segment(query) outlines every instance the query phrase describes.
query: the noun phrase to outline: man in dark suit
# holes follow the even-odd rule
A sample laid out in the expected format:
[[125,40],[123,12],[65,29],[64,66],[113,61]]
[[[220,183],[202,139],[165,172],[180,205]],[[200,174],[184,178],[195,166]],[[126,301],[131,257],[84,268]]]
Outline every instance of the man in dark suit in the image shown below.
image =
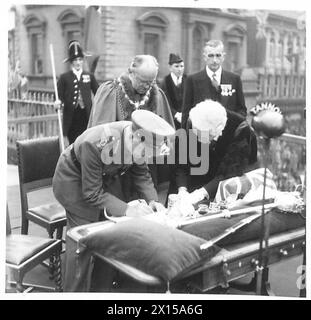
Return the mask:
[[63,132],[66,145],[74,142],[75,140],[87,127],[88,122],[92,106],[92,92],[95,96],[98,86],[98,84],[93,74],[84,71],[83,66],[85,53],[83,51],[78,41],[74,40],[69,43],[69,50],[68,48],[69,57],[64,61],[69,61],[71,64],[71,70],[61,75],[58,81],[57,86],[60,101],[55,101],[55,108],[58,109],[61,105],[63,108]]
[[226,109],[240,114],[245,118],[247,114],[241,80],[237,74],[223,70],[222,66],[225,57],[224,46],[221,40],[209,40],[204,47],[203,55],[206,65],[205,69],[195,74],[188,76],[186,80],[184,94],[182,113],[182,127],[185,128],[187,121],[190,109],[200,102],[209,99],[220,102]]
[[177,54],[171,53],[169,56],[169,66],[170,74],[164,77],[164,78],[160,85],[161,89],[165,92],[167,98],[173,115],[176,129],[179,129],[181,126],[181,114],[183,98],[184,85],[186,76],[184,73],[184,62],[182,58]]

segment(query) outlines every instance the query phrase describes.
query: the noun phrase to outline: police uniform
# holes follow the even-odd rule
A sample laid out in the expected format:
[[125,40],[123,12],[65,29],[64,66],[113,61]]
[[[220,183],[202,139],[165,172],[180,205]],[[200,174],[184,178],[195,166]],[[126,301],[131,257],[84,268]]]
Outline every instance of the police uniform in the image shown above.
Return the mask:
[[[134,125],[138,128],[143,128],[146,123],[149,127],[151,121],[154,125],[152,134],[163,135],[174,133],[174,129],[161,118],[149,111],[140,110],[133,113],[132,121],[122,121],[100,125],[90,128],[78,137],[75,142],[66,149],[60,156],[53,179],[53,191],[56,198],[66,209],[67,221],[67,229],[80,225],[98,221],[104,219],[103,210],[106,209],[108,215],[121,216],[125,214],[127,206],[119,178],[128,170],[132,176],[134,185],[140,196],[148,202],[158,199],[148,168],[145,163],[141,164],[125,162],[124,154],[124,131],[126,127]],[[87,287],[85,280],[89,267],[89,262],[79,272],[75,272],[75,252],[76,248],[66,243],[66,274],[64,287],[66,291],[85,291]],[[143,117],[133,118],[137,114],[145,113]],[[159,126],[164,123],[168,126],[166,129]]]
[[[84,71],[83,70],[79,79],[73,70],[72,70],[61,75],[57,83],[59,98],[63,104],[63,134],[68,137],[70,144],[86,129],[92,106],[92,93],[95,95],[98,88],[98,84],[93,74]],[[71,41],[69,45],[69,58],[64,61],[71,61],[78,57],[84,57],[84,54],[78,42]]]

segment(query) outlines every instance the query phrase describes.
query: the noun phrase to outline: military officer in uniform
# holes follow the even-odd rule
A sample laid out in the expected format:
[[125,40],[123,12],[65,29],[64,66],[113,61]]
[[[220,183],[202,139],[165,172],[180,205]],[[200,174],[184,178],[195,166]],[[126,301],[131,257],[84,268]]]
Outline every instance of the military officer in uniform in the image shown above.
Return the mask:
[[[175,135],[175,129],[159,116],[150,111],[144,110],[137,110],[132,113],[131,121],[120,121],[99,125],[88,129],[77,138],[75,142],[66,149],[60,156],[53,179],[53,189],[55,197],[66,208],[67,224],[67,229],[77,226],[106,219],[103,211],[108,215],[115,216],[140,216],[163,210],[163,206],[159,201],[146,162],[148,157],[167,152],[169,148],[167,139]],[[64,291],[86,291],[85,279],[89,266],[76,274],[75,270],[76,248],[66,244],[66,265]],[[128,205],[125,200],[119,177],[127,171],[131,174],[135,188],[139,195],[147,203],[139,203],[134,206]]]
[[64,62],[69,61],[71,64],[71,70],[61,75],[57,85],[59,97],[60,100],[55,101],[55,109],[63,108],[63,132],[66,145],[73,143],[77,137],[84,131],[86,130],[92,106],[92,92],[94,96],[98,88],[98,84],[93,74],[90,73],[83,70],[84,56],[86,55],[83,51],[78,41],[72,40],[69,44],[68,54],[69,56]]

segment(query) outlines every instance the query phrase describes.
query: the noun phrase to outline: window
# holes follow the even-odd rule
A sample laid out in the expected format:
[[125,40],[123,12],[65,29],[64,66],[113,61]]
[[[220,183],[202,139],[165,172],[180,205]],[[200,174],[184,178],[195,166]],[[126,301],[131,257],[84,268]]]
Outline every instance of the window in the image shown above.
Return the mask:
[[276,45],[274,35],[272,32],[270,39],[269,46],[269,57],[270,61],[273,61],[276,55],[275,54]]
[[283,59],[284,51],[283,53],[284,47],[283,41],[281,38],[278,43],[278,58],[282,60]]
[[202,52],[204,44],[203,41],[203,37],[201,29],[197,26],[196,26],[193,31],[193,40],[192,44],[193,48],[193,54],[192,63],[193,71],[195,72],[200,70],[201,69],[202,59]]
[[78,15],[74,10],[70,9],[64,11],[59,15],[57,19],[59,22],[61,26],[64,39],[64,43],[63,47],[64,52],[64,56],[68,56],[68,43],[72,40],[76,40],[80,42],[81,43],[83,39],[83,35],[82,32],[84,25],[84,18]]
[[241,45],[235,42],[230,42],[228,43],[226,59],[229,66],[229,70],[233,72],[235,72],[239,67],[239,56],[240,50],[239,48],[240,46]]
[[42,39],[42,35],[38,34],[32,34],[31,37],[31,48],[32,52],[31,56],[32,62],[32,74],[36,75],[40,75],[43,74],[43,54],[42,50],[43,44]]
[[225,51],[227,52],[225,61],[224,62],[224,67],[234,72],[238,71],[243,63],[243,48],[245,45],[246,30],[245,26],[235,23],[227,26],[224,31],[225,41]]
[[144,54],[146,54],[153,55],[158,61],[159,59],[159,38],[160,38],[158,34],[146,33],[144,35]]
[[41,75],[44,73],[45,63],[45,35],[46,23],[44,19],[38,16],[31,14],[25,18],[24,23],[26,27],[28,35],[29,41],[31,66],[30,67],[31,73],[34,75]]
[[[161,44],[165,41],[167,26],[168,28],[169,23],[168,19],[162,14],[158,12],[152,11],[150,12],[146,12],[136,19],[138,29],[138,33],[139,41],[137,48],[137,53],[144,52],[144,54],[149,54],[154,56],[157,60],[160,66],[166,64],[167,57],[162,55]],[[163,76],[161,67],[158,75]]]

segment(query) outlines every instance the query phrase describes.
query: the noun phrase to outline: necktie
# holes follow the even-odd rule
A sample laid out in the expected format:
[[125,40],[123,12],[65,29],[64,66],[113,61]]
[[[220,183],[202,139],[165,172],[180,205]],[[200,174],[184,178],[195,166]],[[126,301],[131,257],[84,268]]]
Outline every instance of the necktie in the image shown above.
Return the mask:
[[214,86],[217,91],[219,90],[219,84],[216,78],[216,74],[214,73],[212,76],[212,77],[211,81],[213,86]]

